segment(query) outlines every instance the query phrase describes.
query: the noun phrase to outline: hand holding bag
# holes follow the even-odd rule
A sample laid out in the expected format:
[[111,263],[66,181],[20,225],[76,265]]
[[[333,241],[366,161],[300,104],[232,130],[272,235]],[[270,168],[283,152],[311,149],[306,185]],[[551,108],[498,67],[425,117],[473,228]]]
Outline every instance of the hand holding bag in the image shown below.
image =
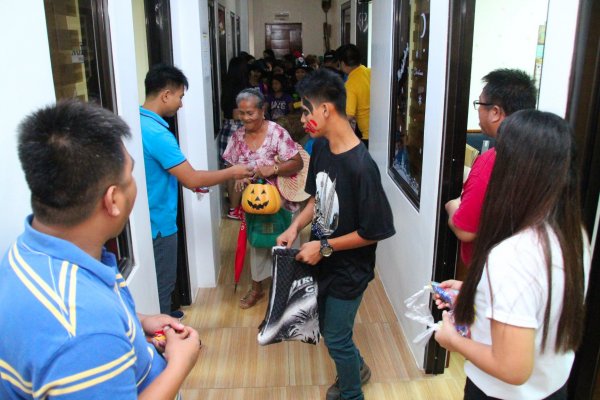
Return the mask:
[[315,268],[294,259],[299,250],[282,247],[273,247],[273,275],[269,298],[269,304],[257,338],[260,345],[266,345],[283,341],[297,340],[305,343],[318,344],[320,337],[317,299],[318,287],[314,274]]

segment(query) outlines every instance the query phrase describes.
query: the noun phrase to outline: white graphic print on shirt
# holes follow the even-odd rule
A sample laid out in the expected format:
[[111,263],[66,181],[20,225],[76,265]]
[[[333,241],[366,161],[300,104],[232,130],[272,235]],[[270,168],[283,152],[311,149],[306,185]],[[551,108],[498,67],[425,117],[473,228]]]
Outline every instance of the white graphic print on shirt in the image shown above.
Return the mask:
[[338,197],[336,191],[336,178],[332,182],[327,172],[319,172],[316,177],[316,190],[314,214],[312,227],[314,235],[319,239],[330,236],[337,228],[339,220],[339,206]]

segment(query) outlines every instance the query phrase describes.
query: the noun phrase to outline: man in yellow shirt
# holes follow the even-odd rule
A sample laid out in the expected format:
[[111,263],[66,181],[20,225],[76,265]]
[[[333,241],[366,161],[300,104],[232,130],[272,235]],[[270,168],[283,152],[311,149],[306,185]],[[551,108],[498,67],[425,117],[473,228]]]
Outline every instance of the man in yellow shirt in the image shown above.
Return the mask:
[[359,136],[368,149],[369,129],[370,103],[370,84],[371,70],[360,63],[361,57],[358,47],[352,44],[348,44],[343,46],[337,51],[341,69],[348,77],[345,83],[345,88],[347,93],[346,108],[346,113],[352,125],[358,127]]

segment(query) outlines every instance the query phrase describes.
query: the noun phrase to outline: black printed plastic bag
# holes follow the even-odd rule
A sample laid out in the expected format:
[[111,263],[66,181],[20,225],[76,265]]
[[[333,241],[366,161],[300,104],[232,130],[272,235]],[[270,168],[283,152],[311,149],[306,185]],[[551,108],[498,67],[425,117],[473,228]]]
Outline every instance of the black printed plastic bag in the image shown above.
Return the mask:
[[320,337],[317,300],[318,289],[313,267],[295,260],[298,250],[281,247],[273,247],[273,271],[272,284],[269,296],[269,303],[265,318],[259,328],[258,341],[259,345],[266,345],[283,341],[296,340],[312,344],[318,344]]

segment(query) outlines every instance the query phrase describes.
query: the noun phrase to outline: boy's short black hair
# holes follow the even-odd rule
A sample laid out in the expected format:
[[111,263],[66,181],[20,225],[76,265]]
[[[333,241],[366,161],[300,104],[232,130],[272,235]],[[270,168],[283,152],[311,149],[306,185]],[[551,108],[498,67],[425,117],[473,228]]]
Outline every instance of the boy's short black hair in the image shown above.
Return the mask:
[[26,117],[18,127],[18,154],[31,194],[31,204],[35,217],[44,223],[55,225],[72,226],[86,219],[91,213],[107,187],[121,181],[126,159],[122,138],[130,136],[130,129],[120,117],[103,108],[76,100],[67,100],[41,109]]
[[360,51],[356,45],[352,44],[348,44],[342,46],[336,50],[337,59],[345,64],[350,67],[355,67],[361,65],[361,55]]
[[174,66],[160,63],[162,64],[154,64],[149,70],[145,78],[145,92],[147,97],[157,94],[162,90],[168,88],[178,88],[182,86],[187,90],[189,85],[186,77],[181,70]]
[[274,59],[276,58],[275,55],[274,51],[271,49],[265,49],[263,52],[263,54],[267,54],[268,57]]
[[287,86],[288,82],[287,78],[285,75],[281,74],[275,74],[270,78],[269,83],[271,88],[272,88],[272,84],[274,80],[279,81],[281,84],[283,89],[284,88]]
[[344,83],[337,73],[335,73],[327,68],[321,68],[308,75],[297,84],[296,89],[301,97],[313,102],[320,104],[324,102],[329,102],[333,104],[339,115],[346,116],[346,92]]
[[337,53],[333,50],[330,50],[326,52],[323,57],[324,62],[334,62],[338,60],[336,54]]

